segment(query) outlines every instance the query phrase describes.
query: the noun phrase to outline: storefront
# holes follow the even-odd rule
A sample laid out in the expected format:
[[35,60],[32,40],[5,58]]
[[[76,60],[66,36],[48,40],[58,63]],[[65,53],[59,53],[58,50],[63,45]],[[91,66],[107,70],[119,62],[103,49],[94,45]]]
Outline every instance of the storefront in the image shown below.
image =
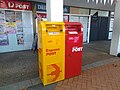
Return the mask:
[[90,27],[91,16],[89,14],[89,9],[82,8],[74,7],[70,7],[70,11],[69,20],[71,22],[78,22],[82,23],[83,27],[83,42],[85,43],[89,43]]
[[10,1],[4,0],[0,0],[0,53],[6,52],[17,51],[23,50],[27,50],[32,48],[33,38],[33,28],[32,17],[31,4],[28,2],[13,1],[9,0]]
[[[48,20],[46,18],[47,15],[46,14],[46,3],[36,3],[36,13],[38,17],[43,19],[44,21]],[[63,13],[66,14],[70,13],[70,7],[68,6],[63,6]],[[69,21],[69,16],[68,15],[64,15],[63,17],[63,21]]]
[[109,34],[109,24],[110,20],[109,11],[95,10],[91,10],[90,14],[92,15],[91,19],[90,34],[90,42],[95,41],[103,41],[108,40]]
[[[34,26],[35,32],[39,32],[37,31],[38,29],[38,24],[37,26],[38,20],[47,21],[46,8],[46,3],[40,2],[41,3],[36,3],[34,7],[33,12],[34,17],[38,16],[37,17],[37,19],[34,19],[34,23],[35,21]],[[70,11],[70,7],[68,6],[64,6],[63,9],[64,14],[68,14]],[[64,15],[63,17],[63,21],[67,21],[65,22],[69,21],[69,15]]]
[[[81,22],[83,24],[84,30],[84,34],[83,39],[84,43],[89,43],[89,33],[90,31],[89,30],[90,26],[89,28],[90,24],[90,18],[91,18],[89,14],[89,9],[74,8],[69,6],[63,6],[63,10],[64,14],[63,17],[63,21],[68,22],[68,21],[73,22]],[[38,19],[41,19],[41,17],[43,21],[47,21],[47,20],[46,16],[47,18],[46,12],[46,3],[36,3],[35,9],[33,9],[37,11],[36,12]],[[37,21],[35,22],[37,23]],[[37,28],[37,24],[36,25]]]

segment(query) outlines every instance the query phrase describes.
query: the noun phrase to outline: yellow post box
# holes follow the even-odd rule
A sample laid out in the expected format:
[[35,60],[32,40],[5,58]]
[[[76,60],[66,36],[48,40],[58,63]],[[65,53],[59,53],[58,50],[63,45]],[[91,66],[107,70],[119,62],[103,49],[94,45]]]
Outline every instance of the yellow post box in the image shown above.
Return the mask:
[[65,58],[65,30],[64,23],[62,22],[46,22],[40,21],[38,24],[38,49],[39,47],[38,51],[39,65],[39,72],[40,78],[42,81],[44,85],[50,84],[64,79],[65,67],[65,60],[64,62]]

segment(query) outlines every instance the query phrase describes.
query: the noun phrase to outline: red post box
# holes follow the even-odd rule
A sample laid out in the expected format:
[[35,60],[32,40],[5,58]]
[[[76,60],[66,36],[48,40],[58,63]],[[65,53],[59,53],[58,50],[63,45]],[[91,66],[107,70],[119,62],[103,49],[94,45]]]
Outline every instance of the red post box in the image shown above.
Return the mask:
[[81,74],[82,66],[82,54],[83,46],[82,48],[83,38],[83,27],[81,23],[77,22],[66,22],[65,25],[65,30],[66,28],[65,33],[66,33],[65,40],[66,40],[65,45],[65,78],[68,78]]

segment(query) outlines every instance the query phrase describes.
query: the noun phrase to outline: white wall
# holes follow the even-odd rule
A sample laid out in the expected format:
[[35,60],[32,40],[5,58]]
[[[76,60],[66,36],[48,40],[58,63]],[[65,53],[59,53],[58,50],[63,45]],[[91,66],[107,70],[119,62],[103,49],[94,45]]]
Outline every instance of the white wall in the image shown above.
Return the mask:
[[110,50],[110,54],[113,55],[117,56],[118,53],[120,53],[120,0],[118,0],[118,1],[115,8],[116,8],[115,11],[115,15],[114,19],[113,28],[112,38]]

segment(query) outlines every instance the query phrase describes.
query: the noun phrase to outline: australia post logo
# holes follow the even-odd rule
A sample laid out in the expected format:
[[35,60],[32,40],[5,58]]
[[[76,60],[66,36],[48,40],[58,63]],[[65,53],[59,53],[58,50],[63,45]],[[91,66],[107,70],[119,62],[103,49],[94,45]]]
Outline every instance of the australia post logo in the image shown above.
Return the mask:
[[83,47],[74,46],[73,48],[72,46],[72,52],[79,52],[83,50]]
[[46,49],[46,56],[52,56],[57,54],[58,52],[59,50],[60,52],[60,48],[56,48],[54,49]]
[[26,10],[30,10],[30,3],[28,2],[21,2],[9,1],[11,2],[7,2],[8,6],[8,8],[13,9]]

